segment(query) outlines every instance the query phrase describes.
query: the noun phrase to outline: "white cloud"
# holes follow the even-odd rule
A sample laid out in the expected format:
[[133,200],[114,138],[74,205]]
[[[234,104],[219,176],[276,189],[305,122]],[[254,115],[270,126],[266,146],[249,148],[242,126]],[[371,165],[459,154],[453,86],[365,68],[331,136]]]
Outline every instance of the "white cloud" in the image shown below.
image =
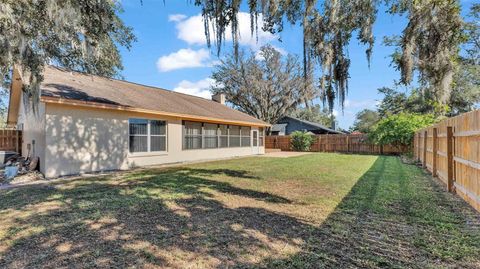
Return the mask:
[[186,49],[181,49],[178,51],[165,56],[160,57],[157,61],[157,67],[160,72],[164,72],[173,70],[177,69],[199,67],[210,66],[214,63],[210,59],[210,54],[208,50],[203,48],[198,50],[193,50],[188,48]]
[[[175,22],[178,33],[177,32],[177,37],[191,45],[203,45],[207,44],[205,35],[203,18],[200,14],[186,18],[184,16],[181,20],[178,13],[170,16],[176,20],[170,20]],[[256,49],[272,40],[276,39],[276,36],[268,32],[262,31],[260,27],[258,33],[258,43],[255,34],[252,37],[250,27],[250,14],[245,12],[238,12],[239,28],[239,44],[249,46],[254,49]],[[231,27],[228,27],[225,31],[226,34],[225,41],[232,41]],[[261,26],[264,17],[260,14],[258,18],[259,27]],[[213,38],[213,25],[210,25],[210,32]]]
[[168,21],[174,22],[178,22],[183,20],[187,18],[187,16],[183,14],[172,14],[168,16]]
[[210,87],[214,85],[215,85],[215,81],[211,78],[206,78],[195,82],[193,82],[186,80],[182,80],[173,90],[173,91],[183,93],[200,97],[207,99],[211,99]]

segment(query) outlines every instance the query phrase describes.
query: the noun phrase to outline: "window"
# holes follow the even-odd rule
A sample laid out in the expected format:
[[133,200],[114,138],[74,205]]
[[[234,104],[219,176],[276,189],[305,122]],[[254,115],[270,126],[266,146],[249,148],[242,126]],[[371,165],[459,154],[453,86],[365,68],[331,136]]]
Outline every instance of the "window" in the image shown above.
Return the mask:
[[259,128],[259,146],[262,147],[264,146],[264,128]]
[[146,152],[157,152],[166,151],[166,122],[157,120],[137,119],[129,119],[129,150],[131,153]]
[[204,126],[204,137],[203,135],[204,141],[204,148],[217,148],[218,146],[218,135],[217,137],[218,126],[217,124],[213,124],[205,123]]
[[185,121],[184,124],[184,131],[183,148],[186,149],[201,149],[202,147],[202,123],[198,122],[191,122]]
[[240,126],[229,126],[229,147],[240,147]]
[[[196,149],[209,149],[216,148],[239,147],[250,147],[252,143],[252,134],[251,127],[221,124],[207,123],[187,121],[183,121],[183,150]],[[258,144],[259,137],[257,134],[255,138],[256,144]]]
[[150,150],[151,152],[162,151],[166,151],[166,121],[150,120]]
[[228,147],[228,126],[226,125],[219,125],[219,130],[218,128],[219,134],[218,132],[219,138],[219,147],[223,148]]
[[241,146],[244,147],[250,147],[251,141],[251,128],[249,127],[241,127]]
[[130,151],[131,153],[138,152],[148,152],[148,120],[142,119],[129,119],[129,132],[130,136],[129,143]]

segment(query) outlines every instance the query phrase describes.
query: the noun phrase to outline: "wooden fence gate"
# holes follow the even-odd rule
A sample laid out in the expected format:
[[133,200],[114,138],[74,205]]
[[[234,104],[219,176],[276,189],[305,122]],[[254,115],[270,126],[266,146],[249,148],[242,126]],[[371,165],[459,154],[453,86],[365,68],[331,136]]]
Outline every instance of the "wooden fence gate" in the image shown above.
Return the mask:
[[480,212],[480,110],[476,110],[459,116],[447,119],[435,125],[420,130],[415,134],[414,141],[414,150],[415,158],[422,163],[424,167],[445,184],[448,191],[456,193]]
[[0,129],[0,151],[14,151],[20,153],[21,153],[22,143],[22,131],[13,129]]

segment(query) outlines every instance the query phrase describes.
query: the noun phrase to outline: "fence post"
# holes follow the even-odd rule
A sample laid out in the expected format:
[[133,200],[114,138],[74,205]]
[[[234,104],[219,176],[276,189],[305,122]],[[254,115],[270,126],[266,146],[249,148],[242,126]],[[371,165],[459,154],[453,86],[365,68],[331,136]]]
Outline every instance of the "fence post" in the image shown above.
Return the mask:
[[319,135],[316,136],[317,144],[317,150],[315,151],[320,152],[321,150],[321,136]]
[[351,152],[350,151],[349,137],[350,136],[346,135],[347,149],[347,153]]
[[419,131],[417,134],[417,159],[419,163],[421,159],[420,157],[421,155],[420,156],[421,152],[420,154],[421,149],[420,144],[421,146],[421,134]]
[[412,150],[414,159],[416,160],[416,151],[417,139],[417,135],[418,134],[414,133],[413,142],[413,148]]
[[420,160],[420,134],[418,131],[417,136],[417,148],[416,148],[417,162],[421,161]]
[[437,175],[437,152],[438,148],[437,144],[438,140],[437,133],[437,128],[433,128],[433,132],[432,149],[432,173],[433,177],[436,177]]
[[426,162],[427,146],[428,131],[426,131],[424,132],[423,147],[423,158],[422,167],[425,168],[426,168],[427,160]]
[[453,192],[454,188],[453,179],[453,170],[454,166],[453,159],[453,129],[450,125],[447,128],[447,188],[449,192]]

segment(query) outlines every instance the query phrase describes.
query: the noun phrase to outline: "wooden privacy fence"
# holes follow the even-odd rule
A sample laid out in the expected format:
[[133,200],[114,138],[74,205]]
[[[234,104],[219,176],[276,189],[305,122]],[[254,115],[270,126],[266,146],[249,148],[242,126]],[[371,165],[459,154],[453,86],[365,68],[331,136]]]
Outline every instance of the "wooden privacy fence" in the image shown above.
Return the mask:
[[12,129],[0,129],[0,151],[12,151],[19,152],[20,154],[22,142],[22,132],[18,130]]
[[421,162],[423,166],[446,185],[448,191],[455,192],[480,212],[480,110],[476,110],[459,116],[447,119],[437,124],[421,130],[416,133],[414,139],[414,150],[415,158]]
[[[315,152],[335,152],[352,153],[375,154],[397,154],[405,152],[406,150],[399,149],[390,145],[380,146],[369,143],[366,135],[362,134],[351,134],[347,135],[339,134],[330,134],[328,135],[316,135],[314,143],[311,147],[310,151]],[[265,139],[265,147],[271,149],[280,149],[283,151],[291,151],[291,140],[290,136],[267,136]]]

